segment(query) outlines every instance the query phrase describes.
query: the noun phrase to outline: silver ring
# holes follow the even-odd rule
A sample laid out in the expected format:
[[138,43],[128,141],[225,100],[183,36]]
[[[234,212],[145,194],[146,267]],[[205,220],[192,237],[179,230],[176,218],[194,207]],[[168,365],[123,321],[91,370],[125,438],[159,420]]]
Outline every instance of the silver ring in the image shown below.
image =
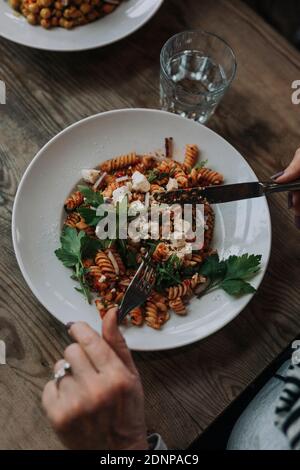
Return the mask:
[[54,375],[54,381],[57,386],[61,380],[68,374],[71,373],[71,365],[67,362],[65,361],[63,365]]

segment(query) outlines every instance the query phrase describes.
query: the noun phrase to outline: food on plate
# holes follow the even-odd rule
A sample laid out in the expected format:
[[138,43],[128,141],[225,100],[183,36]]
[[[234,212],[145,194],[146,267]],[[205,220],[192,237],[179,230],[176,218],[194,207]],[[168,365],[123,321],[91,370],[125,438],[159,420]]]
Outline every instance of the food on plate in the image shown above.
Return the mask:
[[[63,204],[66,213],[61,238],[61,246],[55,253],[62,263],[73,270],[72,278],[81,284],[77,289],[91,302],[93,298],[102,318],[111,306],[120,305],[128,287],[143,259],[148,253],[156,272],[155,286],[145,304],[131,311],[128,318],[133,326],[145,325],[158,330],[170,319],[170,311],[181,316],[188,314],[188,302],[192,297],[217,287],[223,288],[228,294],[235,295],[247,294],[255,290],[247,280],[258,271],[261,257],[247,254],[240,257],[232,256],[225,261],[220,260],[212,245],[214,226],[214,212],[208,201],[203,201],[201,214],[194,205],[191,214],[191,223],[185,220],[178,224],[177,207],[165,205],[161,214],[169,217],[169,224],[159,223],[160,219],[153,221],[149,215],[158,204],[154,193],[169,191],[180,188],[223,184],[223,175],[207,167],[205,162],[198,162],[200,153],[197,145],[187,145],[182,164],[172,158],[172,141],[169,137],[166,141],[166,155],[129,153],[107,160],[94,169],[82,169],[83,184],[79,184]],[[200,221],[203,225],[204,236],[201,242],[195,241],[195,225]],[[108,229],[108,214],[116,212],[116,225],[111,233]],[[124,218],[130,222],[126,236],[121,236]]]
[[47,29],[54,27],[62,27],[68,29],[78,26],[87,24],[105,16],[111,13],[121,4],[123,0],[9,0],[11,7],[21,13],[31,25],[40,25]]

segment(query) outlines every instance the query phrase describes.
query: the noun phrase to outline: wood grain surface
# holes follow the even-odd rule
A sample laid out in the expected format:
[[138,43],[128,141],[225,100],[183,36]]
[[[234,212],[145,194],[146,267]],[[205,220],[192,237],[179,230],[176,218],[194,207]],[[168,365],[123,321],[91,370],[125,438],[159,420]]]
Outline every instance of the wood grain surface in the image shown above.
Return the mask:
[[[70,341],[66,332],[37,301],[23,280],[14,255],[11,238],[11,219],[14,196],[22,174],[40,147],[58,132],[79,119],[106,110],[128,107],[158,107],[159,52],[165,41],[177,31],[201,27],[218,34],[227,40],[236,51],[238,66],[237,78],[209,125],[235,146],[246,158],[260,179],[265,179],[286,166],[300,142],[300,108],[291,103],[291,82],[300,78],[300,54],[240,0],[166,0],[154,18],[138,32],[124,40],[106,48],[83,53],[52,53],[29,49],[0,39],[0,78],[7,83],[7,104],[0,107],[0,221],[1,246],[0,261],[0,338],[7,342],[7,365],[0,366],[0,449],[60,449],[61,445],[49,426],[41,408],[41,390],[51,375],[53,363],[62,356],[64,348]],[[287,210],[286,194],[272,197],[270,204],[273,226],[273,247],[269,268],[261,288],[251,303],[230,325],[202,342],[178,350],[159,353],[134,354],[145,388],[148,429],[160,432],[171,448],[186,448],[258,375],[291,341],[300,332],[300,233],[294,226],[292,213]]]

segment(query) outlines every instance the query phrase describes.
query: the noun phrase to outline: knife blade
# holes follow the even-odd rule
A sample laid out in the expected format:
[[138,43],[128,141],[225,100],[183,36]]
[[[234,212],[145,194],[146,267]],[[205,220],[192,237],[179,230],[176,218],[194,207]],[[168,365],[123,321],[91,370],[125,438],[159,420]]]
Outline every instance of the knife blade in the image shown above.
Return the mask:
[[300,190],[300,181],[296,181],[292,183],[283,184],[279,184],[272,182],[250,182],[226,185],[219,186],[199,187],[187,189],[179,189],[174,191],[155,193],[154,196],[157,202],[169,204],[191,204],[200,203],[205,200],[209,203],[214,204],[218,204],[247,199],[260,197],[270,193],[287,191]]

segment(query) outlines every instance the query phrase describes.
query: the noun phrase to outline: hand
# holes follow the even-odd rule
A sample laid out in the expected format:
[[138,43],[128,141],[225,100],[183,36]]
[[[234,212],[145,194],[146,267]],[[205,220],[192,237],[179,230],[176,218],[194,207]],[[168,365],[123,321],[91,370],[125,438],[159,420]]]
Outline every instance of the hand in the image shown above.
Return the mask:
[[[84,322],[73,323],[69,330],[70,335],[76,342],[67,347],[64,354],[65,360],[71,364],[71,373],[66,376],[57,384],[52,380],[45,387],[42,399],[43,406],[53,427],[66,447],[71,449],[130,450],[147,449],[143,391],[139,376],[125,341],[118,328],[117,323],[116,309],[110,309],[103,320],[102,337]],[[56,371],[61,368],[64,361],[60,360],[55,366]]]
[[[292,161],[285,171],[284,171],[282,175],[277,175],[276,182],[279,183],[286,183],[294,181],[300,178],[300,147],[296,152],[294,157]],[[296,226],[300,229],[300,192],[293,192],[289,193],[288,200],[289,198],[288,204],[289,208],[294,208],[295,214],[295,222]]]

